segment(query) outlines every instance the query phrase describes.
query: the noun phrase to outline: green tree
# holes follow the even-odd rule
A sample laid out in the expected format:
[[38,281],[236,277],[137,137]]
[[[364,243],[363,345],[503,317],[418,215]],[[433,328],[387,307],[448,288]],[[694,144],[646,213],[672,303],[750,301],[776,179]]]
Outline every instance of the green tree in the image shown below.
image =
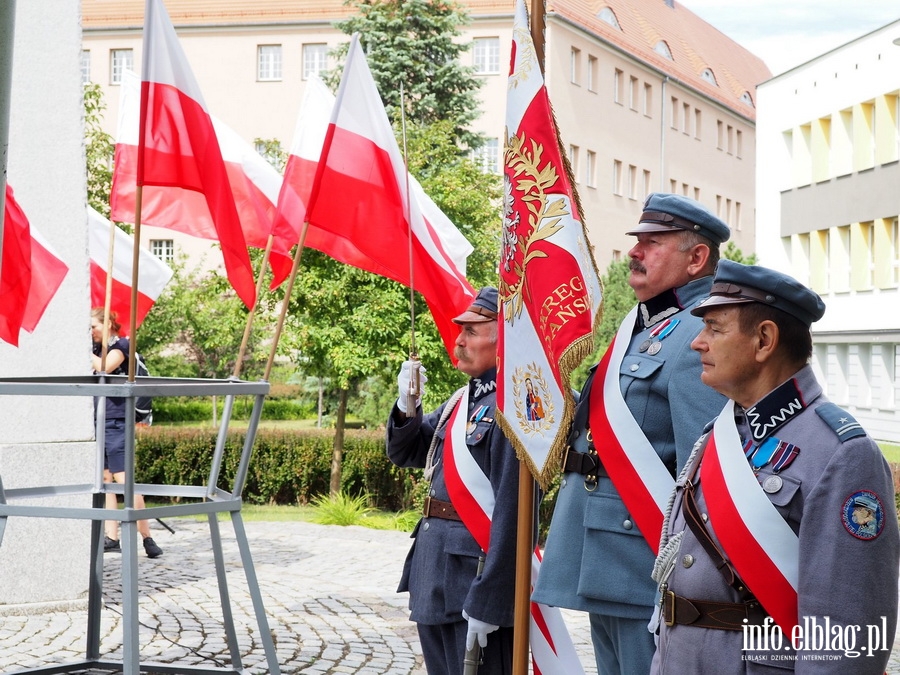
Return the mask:
[[102,114],[106,107],[100,84],[90,83],[84,86],[83,98],[88,201],[89,205],[106,217],[110,215],[109,199],[111,188],[112,171],[115,146],[113,138],[102,129]]
[[[472,68],[461,65],[460,57],[470,45],[458,42],[459,28],[470,21],[462,6],[453,0],[346,0],[345,4],[357,10],[357,14],[335,23],[336,27],[348,35],[358,32],[363,50],[389,117],[397,127],[400,120],[400,86],[403,85],[406,119],[412,125],[427,126],[442,120],[449,120],[453,130],[453,137],[458,145],[473,148],[481,145],[480,136],[469,129],[470,125],[477,116],[479,103],[476,94],[481,85]],[[340,80],[341,72],[339,68],[325,75],[325,81],[335,89]],[[347,52],[348,42],[338,46],[331,54],[342,64]]]

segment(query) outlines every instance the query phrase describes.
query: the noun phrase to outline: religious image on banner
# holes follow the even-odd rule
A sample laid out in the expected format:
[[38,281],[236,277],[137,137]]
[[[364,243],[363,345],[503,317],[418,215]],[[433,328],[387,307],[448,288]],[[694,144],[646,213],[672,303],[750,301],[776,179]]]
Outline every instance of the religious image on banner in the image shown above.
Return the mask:
[[501,315],[498,355],[498,404],[501,427],[544,489],[558,471],[567,430],[576,406],[569,382],[571,372],[593,349],[593,325],[600,308],[602,294],[599,279],[586,236],[580,207],[532,41],[524,2],[517,2],[508,90],[504,159],[504,192],[502,244],[499,287]]

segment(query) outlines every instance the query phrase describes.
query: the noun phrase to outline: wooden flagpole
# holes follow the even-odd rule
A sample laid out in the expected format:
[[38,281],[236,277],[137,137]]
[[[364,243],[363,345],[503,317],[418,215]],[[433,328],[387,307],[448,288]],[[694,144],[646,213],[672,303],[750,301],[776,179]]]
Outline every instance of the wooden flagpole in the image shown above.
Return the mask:
[[100,360],[101,364],[100,371],[106,373],[106,360],[108,353],[109,328],[111,307],[112,283],[115,244],[116,224],[109,220],[110,225],[104,296],[103,315],[105,319],[101,333],[101,341],[102,339]]
[[[272,345],[263,378],[267,382],[269,379],[270,374],[274,361],[277,347],[283,328],[293,287],[299,268],[306,237],[309,225],[308,219],[304,219],[301,235],[295,251],[290,274],[285,290],[284,299],[273,339]],[[312,202],[310,199],[310,206]]]
[[[128,358],[128,382],[135,382],[137,343],[137,323],[138,283],[140,252],[141,219],[142,199],[142,185],[137,183],[136,192],[134,234],[132,264],[132,273],[130,303],[129,330],[129,340],[130,346]],[[111,264],[109,272],[111,275]]]
[[[270,232],[268,236],[267,242],[257,279],[256,292],[256,302],[249,312],[237,359],[233,371],[233,378],[239,378],[242,368],[243,361],[248,344],[256,309],[259,305],[260,299],[262,293],[265,271],[267,267],[274,241],[274,235]],[[266,374],[265,380],[268,380],[268,368]]]
[[[513,660],[513,675],[527,675],[529,666],[529,652],[531,577],[531,560],[534,549],[534,504],[535,500],[534,479],[525,461],[520,461],[519,476],[516,563]],[[530,17],[530,28],[537,61],[542,72],[544,71],[544,25],[544,0],[531,0]]]

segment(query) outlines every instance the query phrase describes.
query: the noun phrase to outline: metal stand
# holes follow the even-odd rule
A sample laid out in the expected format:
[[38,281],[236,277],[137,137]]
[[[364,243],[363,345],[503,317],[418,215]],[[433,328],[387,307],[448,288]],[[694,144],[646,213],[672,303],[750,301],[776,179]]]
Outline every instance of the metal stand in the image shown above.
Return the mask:
[[[219,512],[228,512],[231,517],[270,675],[281,675],[241,515],[241,493],[245,484],[264,399],[269,390],[268,382],[143,377],[131,383],[123,376],[97,376],[83,377],[9,378],[0,380],[0,395],[121,397],[126,399],[125,483],[121,484],[102,483],[102,449],[95,484],[51,486],[5,490],[0,478],[0,545],[8,516],[79,519],[92,520],[87,632],[84,661],[16,671],[35,674],[68,673],[86,670],[137,675],[142,672],[211,675],[221,673],[251,675],[242,665],[229,597],[218,517]],[[137,520],[194,515],[207,515],[227,641],[232,663],[231,668],[210,668],[140,661],[138,607]],[[134,484],[134,401],[139,396],[207,396],[225,395],[225,407],[207,484],[202,486]],[[120,662],[101,659],[100,648],[103,572],[103,520],[120,520],[122,548],[123,658]],[[235,395],[254,395],[254,406],[231,492],[217,487],[233,403]],[[7,499],[44,497],[92,493],[92,508],[33,506],[9,504]],[[200,501],[192,503],[134,509],[135,492],[151,496],[192,498]],[[106,493],[124,494],[124,510],[104,509]]]

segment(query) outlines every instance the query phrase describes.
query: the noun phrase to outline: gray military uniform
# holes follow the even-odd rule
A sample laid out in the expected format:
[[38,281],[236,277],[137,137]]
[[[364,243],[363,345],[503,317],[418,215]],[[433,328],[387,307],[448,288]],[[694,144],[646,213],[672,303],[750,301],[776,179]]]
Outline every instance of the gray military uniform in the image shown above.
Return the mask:
[[[571,471],[564,475],[556,502],[540,573],[532,599],[545,604],[638,621],[634,630],[624,632],[611,647],[623,669],[636,673],[639,666],[646,672],[653,650],[653,642],[646,629],[656,599],[656,584],[649,578],[655,556],[631,517],[608,476],[601,475],[592,491],[586,489],[585,476]],[[676,313],[644,317],[646,326],[632,337],[618,375],[625,402],[646,436],[674,477],[684,464],[705,424],[721,410],[726,398],[700,382],[701,367],[699,357],[689,346],[702,327],[701,320],[688,312],[710,291],[712,276],[690,282],[674,291]],[[603,385],[591,375],[579,402],[568,441],[574,451],[588,452],[589,387]],[[678,326],[660,342],[657,352],[641,347],[664,318],[678,319]],[[640,651],[641,657],[630,661]]]
[[[878,674],[885,672],[896,625],[900,545],[891,472],[878,447],[849,415],[826,399],[809,365],[753,407],[749,417],[736,405],[736,424],[742,439],[749,439],[752,425],[756,441],[772,436],[799,449],[790,465],[776,472],[770,463],[758,470],[758,478],[768,498],[799,538],[799,622],[823,627],[827,616],[831,626],[861,626],[854,643],[864,654],[852,658],[842,652],[812,648],[793,651],[788,634],[778,650],[756,643],[753,650],[744,650],[744,631],[708,628],[674,622],[660,625],[658,647],[651,672],[657,675],[718,675],[791,672],[803,673]],[[681,531],[684,535],[664,589],[684,598],[705,602],[738,603],[746,600],[727,582],[684,519],[682,475],[663,542]],[[697,457],[691,461],[684,474],[691,474],[700,513],[709,518],[708,527],[714,538],[717,523],[707,513],[699,471],[693,471],[708,441],[708,433],[697,445]],[[866,657],[868,624],[887,634],[887,648]],[[854,521],[853,510],[860,505],[870,507],[871,522]],[[785,401],[795,399],[795,392],[805,407],[785,416]]]

